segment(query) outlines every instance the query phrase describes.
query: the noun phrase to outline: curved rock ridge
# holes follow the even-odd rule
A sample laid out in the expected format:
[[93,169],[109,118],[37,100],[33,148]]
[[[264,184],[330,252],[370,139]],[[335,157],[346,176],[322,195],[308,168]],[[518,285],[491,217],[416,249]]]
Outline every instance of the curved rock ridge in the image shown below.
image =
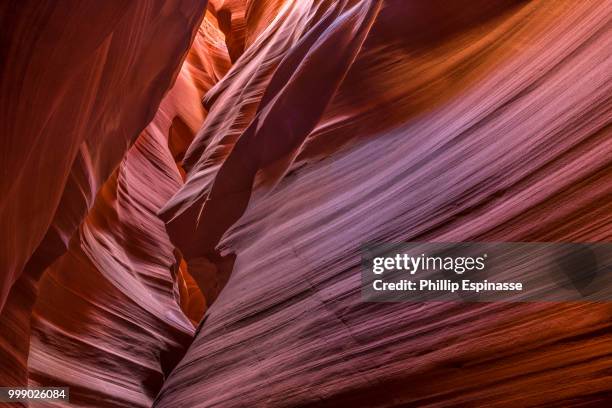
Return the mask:
[[[608,303],[363,303],[360,290],[361,244],[374,241],[612,241],[612,107],[611,1],[538,0],[225,0],[109,2],[8,0],[0,4],[0,176],[0,274],[0,386],[70,386],[70,406],[105,407],[426,407],[477,406],[498,407],[607,406],[612,398],[612,306]],[[30,406],[67,406],[61,402],[46,402]]]
[[247,2],[245,16],[246,23],[245,48],[250,47],[260,34],[269,27],[277,16],[279,12],[288,2],[288,0],[251,0]]
[[210,0],[210,9],[213,13],[218,21],[219,27],[224,34],[225,42],[232,62],[234,62],[240,57],[244,50],[245,46],[246,27],[245,16],[247,4],[247,0]]
[[611,61],[607,33],[612,6],[609,2],[532,1],[410,2],[357,0],[286,2],[218,84],[204,97],[209,115],[185,155],[186,182],[160,212],[172,241],[180,250],[211,305],[186,354],[163,385],[154,407],[330,406],[603,406],[610,396],[612,308],[609,304],[371,304],[360,301],[360,244],[371,241],[429,240],[434,241],[611,241],[612,139],[610,128]]
[[171,86],[203,16],[207,1],[174,0],[170,1],[145,0],[128,4],[107,1],[102,8],[99,1],[26,1],[2,1],[0,16],[2,28],[0,54],[0,131],[2,135],[0,153],[0,188],[3,193],[0,199],[0,324],[2,331],[0,338],[0,380],[3,385],[23,385],[27,381],[25,368],[28,344],[30,315],[35,299],[37,282],[44,269],[67,249],[68,244],[93,202],[97,192],[121,160],[130,145],[152,119],[162,98]]
[[42,277],[32,325],[32,339],[28,363],[30,386],[70,386],[70,405],[102,407],[150,406],[164,379],[182,356],[194,335],[194,327],[204,312],[205,300],[180,255],[168,239],[164,224],[155,214],[183,183],[180,166],[180,157],[207,115],[200,101],[205,91],[222,77],[229,67],[229,56],[214,16],[207,13],[172,88],[163,100],[154,119],[136,141],[109,180],[104,184],[78,233],[71,242],[69,251],[51,266]]
[[[53,221],[53,234],[66,244],[75,228],[79,225],[87,205],[91,205],[97,190],[123,156],[129,145],[153,117],[160,101],[176,76],[183,55],[187,52],[206,5],[205,1],[175,1],[168,3],[146,0],[137,4],[100,7],[98,2],[70,2],[60,5],[53,2],[30,1],[8,2],[3,5],[3,51],[2,60],[15,62],[3,65],[2,79],[3,129],[3,164],[2,190],[8,193],[3,195],[1,208],[3,241],[13,242],[12,248],[3,244],[0,260],[6,284],[2,286],[1,301],[3,305],[11,285],[17,278]],[[62,212],[55,214],[62,195],[68,208],[61,206]],[[64,151],[62,156],[48,155],[47,151]],[[38,180],[41,174],[47,175],[48,179]],[[85,20],[89,24],[74,24]]]
[[[351,8],[347,2],[339,2],[332,5],[322,4],[315,6],[306,3],[292,2],[285,5],[276,20],[277,24],[264,32],[232,68],[226,77],[206,95],[205,105],[214,107],[186,154],[184,164],[190,175],[185,185],[159,214],[167,223],[169,233],[186,258],[191,261],[190,269],[209,301],[214,300],[225,281],[232,260],[219,260],[213,249],[221,235],[238,216],[248,200],[248,194],[257,168],[268,165],[290,150],[295,150],[314,125],[354,58],[380,6],[380,2],[374,2]],[[260,158],[248,155],[256,139],[266,138],[263,143],[269,144],[274,131],[273,127],[283,115],[287,121],[301,122],[301,128],[287,146],[280,145]],[[324,66],[328,60],[327,70],[322,87],[326,92],[306,93],[301,97],[318,107],[310,117],[304,110],[299,118],[284,109],[287,100],[305,90],[304,85],[320,75],[311,66]],[[344,47],[340,60],[332,61],[324,55],[335,47]],[[223,181],[216,184],[221,191],[208,195],[219,170]],[[344,21],[336,30],[325,31],[328,25],[337,18]],[[298,79],[284,86],[296,68]],[[240,139],[238,149],[233,146],[250,122],[250,127]],[[307,30],[308,25],[313,29],[301,38],[300,33]],[[208,196],[208,208],[201,208]],[[357,33],[352,32],[354,24],[359,28]],[[295,30],[294,35],[288,35],[288,30]],[[301,60],[311,61],[299,66]],[[228,188],[240,195],[232,195]],[[257,109],[257,104],[268,109]],[[265,88],[271,80],[274,85]],[[259,104],[260,98],[265,98],[265,102]],[[317,22],[320,14],[325,18]],[[260,123],[263,128],[255,130]],[[317,48],[310,49],[316,42]],[[290,54],[286,59],[283,52]],[[364,8],[369,11],[362,15]]]

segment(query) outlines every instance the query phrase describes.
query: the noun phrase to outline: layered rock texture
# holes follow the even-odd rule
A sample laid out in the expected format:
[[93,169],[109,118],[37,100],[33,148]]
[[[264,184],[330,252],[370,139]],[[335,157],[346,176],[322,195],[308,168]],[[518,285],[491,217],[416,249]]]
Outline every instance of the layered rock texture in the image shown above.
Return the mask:
[[2,145],[0,162],[2,167],[0,209],[0,271],[0,304],[3,337],[0,343],[3,384],[20,384],[26,379],[25,360],[28,348],[29,322],[36,291],[36,282],[45,269],[63,252],[94,201],[96,194],[142,129],[151,121],[162,98],[174,80],[204,12],[206,1],[141,1],[128,5],[115,2],[102,7],[98,1],[6,1],[0,7],[2,33],[0,103]]
[[183,183],[180,164],[184,151],[207,114],[200,103],[203,93],[229,69],[229,58],[214,18],[208,13],[196,35],[193,45],[172,88],[163,100],[156,115],[100,190],[92,208],[71,242],[69,250],[48,269],[40,282],[38,299],[34,311],[28,368],[31,385],[66,384],[71,388],[71,402],[94,405],[132,406],[150,406],[164,379],[182,356],[194,333],[194,324],[202,317],[205,303],[201,292],[187,271],[180,255],[168,239],[163,222],[157,216],[157,212]]
[[543,304],[363,303],[360,296],[360,245],[374,241],[610,241],[612,237],[612,68],[609,1],[497,0],[444,1],[370,0],[253,0],[169,1],[145,0],[131,3],[24,1],[0,4],[2,31],[0,86],[1,167],[0,230],[0,385],[70,386],[71,406],[229,407],[546,406],[604,406],[612,400],[612,306],[608,303]]
[[[182,354],[193,333],[193,323],[200,318],[204,308],[203,296],[165,234],[165,227],[155,213],[183,183],[180,161],[188,144],[206,116],[199,99],[229,69],[229,57],[215,17],[206,10],[206,2],[147,2],[129,5],[102,5],[98,2],[39,2],[6,4],[3,15],[7,47],[2,47],[6,57],[2,75],[3,189],[10,193],[2,197],[2,267],[6,299],[2,312],[0,384],[9,385],[71,383],[73,402],[93,405],[148,406],[168,372]],[[32,18],[41,20],[32,29]]]

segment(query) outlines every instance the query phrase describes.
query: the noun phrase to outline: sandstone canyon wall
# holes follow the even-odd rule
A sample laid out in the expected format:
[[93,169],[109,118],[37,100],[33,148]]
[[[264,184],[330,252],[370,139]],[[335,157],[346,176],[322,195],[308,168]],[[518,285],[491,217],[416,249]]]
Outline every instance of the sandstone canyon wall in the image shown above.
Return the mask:
[[[195,275],[201,273],[209,286],[228,281],[209,311],[186,355],[164,385],[155,406],[417,406],[598,406],[610,399],[611,312],[609,304],[526,305],[510,304],[366,304],[359,297],[360,244],[371,241],[609,241],[612,185],[612,139],[610,129],[610,4],[605,2],[455,2],[356,1],[350,2],[287,2],[206,99],[211,106],[208,118],[186,154],[188,180],[161,212],[173,240],[182,251]],[[229,279],[224,265],[214,265],[222,258],[234,258]]]
[[161,99],[170,86],[190,45],[206,5],[205,1],[145,1],[128,4],[110,2],[102,8],[98,1],[6,1],[0,7],[2,26],[0,110],[2,131],[2,196],[0,200],[0,236],[3,243],[0,250],[0,296],[2,335],[0,341],[1,375],[3,384],[24,384],[30,314],[36,295],[36,283],[45,268],[67,248],[69,241],[93,202],[97,192],[141,130],[151,121]]
[[[131,170],[113,170],[143,128],[151,121],[163,96],[177,78],[173,93],[166,98],[149,129],[139,138],[138,149],[147,151],[139,161],[159,167],[169,153],[170,120],[177,124],[173,142],[177,156],[189,141],[184,139],[202,123],[204,112],[198,99],[227,69],[228,57],[214,17],[198,31],[207,2],[151,2],[101,6],[99,2],[3,2],[2,72],[3,184],[2,213],[2,266],[3,292],[0,382],[4,385],[26,385],[28,380],[27,362],[32,309],[37,295],[37,282],[44,269],[71,246],[70,256],[60,260],[45,276],[45,289],[52,273],[60,279],[61,264],[77,277],[70,278],[70,285],[95,288],[100,280],[92,270],[115,267],[104,255],[115,255],[107,246],[112,240],[96,238],[114,230],[125,237],[124,245],[134,236],[127,237],[122,218],[129,218],[143,229],[150,228],[134,209],[116,215],[117,185],[138,183],[138,177],[123,176],[124,172],[142,173],[135,153],[131,155]],[[73,294],[73,304],[61,290],[43,290],[40,302],[54,305],[37,315],[43,322],[55,307],[56,316],[79,330],[71,334],[74,342],[88,343],[82,335],[87,319],[80,321],[78,315],[92,310],[76,306],[90,302],[96,290],[85,294],[79,303]],[[147,211],[155,213],[155,199],[160,200],[182,181],[173,159],[158,187],[150,184],[151,192],[141,192]],[[153,320],[172,321],[186,334],[193,329],[184,316],[172,317],[176,304],[162,308]],[[170,270],[164,268],[159,276],[151,276],[152,286],[143,293],[146,298],[160,289],[172,293]],[[79,234],[90,233],[88,242],[97,243],[102,252],[78,252],[81,245]],[[163,224],[157,223],[157,231],[149,231],[153,254],[164,245],[152,232],[164,233]],[[112,270],[117,284],[130,296],[130,286],[121,275],[122,270]],[[64,373],[66,361],[59,353],[51,354],[58,372]],[[98,203],[87,218],[87,223],[79,227],[94,201]],[[192,305],[201,312],[203,302],[195,297]],[[143,174],[139,182],[152,180],[157,174]],[[52,365],[42,368],[46,376],[53,377]],[[83,347],[74,357],[83,363]],[[193,42],[186,63],[179,69]],[[86,255],[102,264],[92,264]],[[183,333],[183,345],[190,336]],[[157,258],[168,257],[162,251]],[[132,373],[129,378],[140,379]]]
[[195,323],[201,318],[204,310],[204,299],[196,284],[181,264],[181,258],[167,237],[163,223],[156,213],[182,184],[181,157],[206,115],[200,101],[203,93],[223,75],[229,66],[229,57],[215,18],[207,13],[173,87],[162,101],[155,117],[135,142],[115,171],[102,187],[93,206],[73,240],[68,252],[56,261],[46,272],[41,281],[32,323],[32,336],[28,363],[30,385],[70,384],[72,403],[99,406],[150,406],[165,377],[178,361],[191,341]]
[[253,0],[167,1],[146,0],[135,2],[10,2],[0,5],[2,32],[0,100],[2,175],[0,269],[0,385],[70,386],[71,405],[100,407],[153,406],[161,407],[558,406],[603,406],[612,400],[612,308],[609,303],[543,304],[363,303],[360,296],[360,245],[374,241],[611,241],[612,235],[612,65],[610,28],[612,5],[609,1],[523,0],[422,1],[400,0]]

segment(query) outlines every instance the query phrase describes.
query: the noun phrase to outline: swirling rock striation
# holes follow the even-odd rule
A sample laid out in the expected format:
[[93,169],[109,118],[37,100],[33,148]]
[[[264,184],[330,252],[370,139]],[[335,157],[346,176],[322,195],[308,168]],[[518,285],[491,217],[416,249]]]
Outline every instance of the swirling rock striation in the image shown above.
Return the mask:
[[[612,308],[607,304],[369,304],[361,302],[359,286],[360,246],[363,242],[408,240],[609,241],[612,209],[612,135],[610,131],[610,40],[606,34],[612,9],[610,2],[532,1],[420,2],[362,0],[346,2],[285,2],[224,78],[205,97],[210,114],[185,155],[186,183],[161,211],[171,238],[209,291],[216,297],[184,358],[163,385],[155,407],[236,406],[600,406],[610,398]],[[231,257],[230,271],[221,260]]]
[[102,407],[150,406],[165,378],[183,355],[193,336],[195,323],[200,321],[206,302],[180,255],[168,239],[163,222],[157,216],[158,211],[183,183],[180,165],[181,156],[207,114],[200,101],[204,92],[222,77],[229,67],[229,56],[214,16],[207,13],[172,88],[163,100],[154,119],[140,136],[100,191],[93,206],[70,245],[69,251],[48,268],[41,280],[32,325],[32,338],[28,363],[30,386],[70,386],[71,404]]
[[500,0],[441,1],[371,0],[277,0],[141,1],[128,4],[66,1],[9,1],[1,4],[0,91],[1,166],[0,231],[0,385],[70,386],[72,405],[105,407],[382,406],[603,406],[611,397],[612,309],[609,304],[369,304],[360,297],[360,245],[366,242],[410,240],[611,241],[612,207],[611,59],[609,29],[612,4],[600,1]]
[[206,1],[179,1],[163,2],[148,0],[127,4],[109,2],[102,7],[99,1],[7,1],[0,5],[2,32],[0,86],[1,160],[0,237],[0,322],[2,329],[0,337],[0,380],[3,385],[24,385],[27,381],[26,361],[29,343],[30,317],[37,293],[37,282],[46,267],[67,250],[69,242],[93,203],[98,191],[124,156],[128,148],[153,117],[162,98],[171,86],[203,16]]

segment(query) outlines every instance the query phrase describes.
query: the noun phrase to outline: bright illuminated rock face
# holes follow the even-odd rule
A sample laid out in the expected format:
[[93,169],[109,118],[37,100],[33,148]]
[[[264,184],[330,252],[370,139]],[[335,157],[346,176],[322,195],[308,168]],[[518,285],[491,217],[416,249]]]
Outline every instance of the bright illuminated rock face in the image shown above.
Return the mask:
[[[359,244],[369,241],[420,240],[598,241],[610,239],[612,140],[609,127],[610,62],[605,39],[606,22],[612,10],[606,2],[438,2],[372,1],[347,2],[286,2],[223,79],[205,98],[210,114],[186,153],[187,182],[162,210],[172,240],[181,249],[195,278],[206,282],[214,302],[186,355],[165,383],[155,406],[318,406],[527,406],[539,404],[602,403],[611,390],[608,375],[612,309],[609,305],[483,304],[362,304],[359,289]],[[228,263],[234,267],[228,280]]]
[[358,0],[227,0],[163,2],[144,0],[130,5],[94,2],[17,2],[0,6],[3,28],[14,47],[1,47],[0,95],[2,188],[0,242],[0,385],[70,385],[72,404],[87,406],[229,407],[284,406],[512,406],[602,404],[610,394],[612,308],[607,304],[372,304],[360,302],[360,246],[363,242],[408,240],[611,241],[612,137],[609,126],[612,65],[606,31],[612,6],[606,2],[487,0],[454,1]]

